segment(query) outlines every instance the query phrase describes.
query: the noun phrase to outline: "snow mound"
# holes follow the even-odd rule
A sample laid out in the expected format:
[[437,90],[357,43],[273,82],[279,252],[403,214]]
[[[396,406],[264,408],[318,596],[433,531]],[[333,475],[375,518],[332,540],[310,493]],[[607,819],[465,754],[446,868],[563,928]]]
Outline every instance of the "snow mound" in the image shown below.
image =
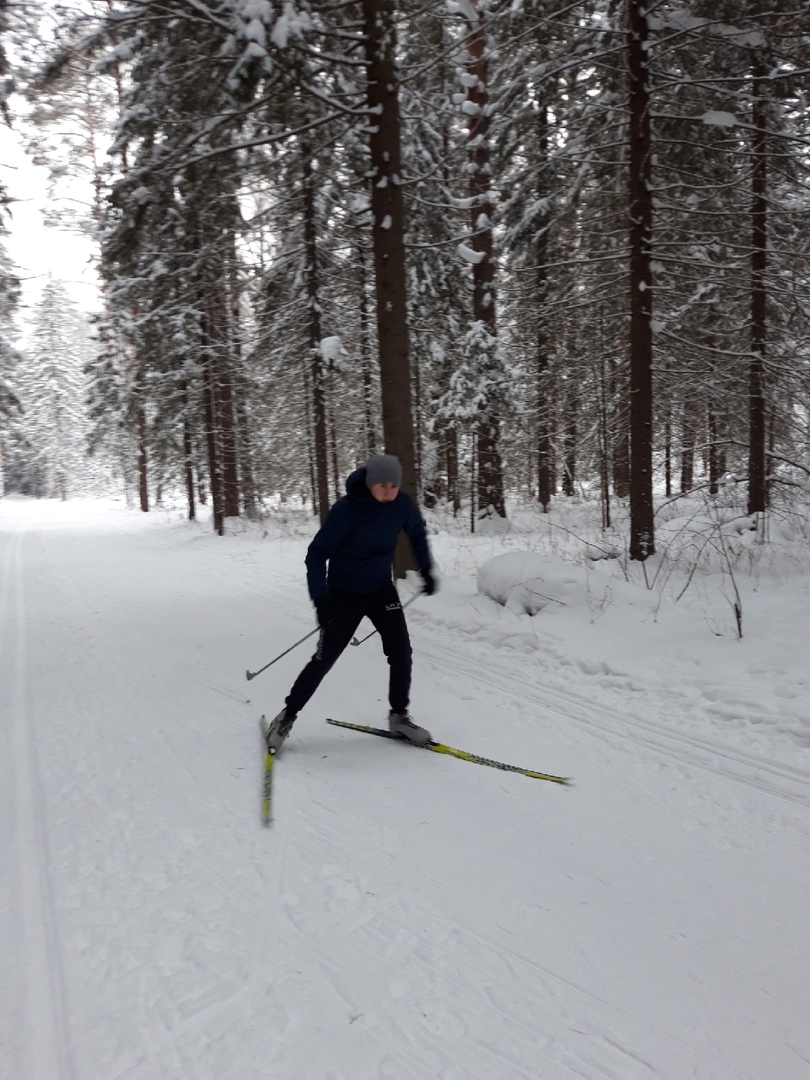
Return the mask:
[[566,606],[575,591],[582,591],[582,585],[575,574],[573,568],[548,557],[533,552],[517,551],[498,555],[482,565],[478,572],[477,583],[479,592],[518,614],[534,615],[550,605]]

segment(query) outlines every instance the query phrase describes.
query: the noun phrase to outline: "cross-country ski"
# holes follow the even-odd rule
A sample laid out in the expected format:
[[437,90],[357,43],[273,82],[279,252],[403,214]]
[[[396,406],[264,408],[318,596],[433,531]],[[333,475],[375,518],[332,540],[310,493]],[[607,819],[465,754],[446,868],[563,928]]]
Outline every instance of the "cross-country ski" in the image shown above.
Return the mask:
[[450,756],[466,761],[488,766],[503,771],[512,772],[560,784],[569,784],[571,779],[505,763],[452,747],[434,740],[423,743],[415,743],[389,730],[329,718],[326,722],[333,725],[398,741],[398,742]]
[[262,823],[266,828],[271,824],[272,818],[273,775],[275,752],[267,744],[269,726],[266,719],[263,715],[260,719],[260,730],[262,738],[262,758],[263,762],[261,816]]

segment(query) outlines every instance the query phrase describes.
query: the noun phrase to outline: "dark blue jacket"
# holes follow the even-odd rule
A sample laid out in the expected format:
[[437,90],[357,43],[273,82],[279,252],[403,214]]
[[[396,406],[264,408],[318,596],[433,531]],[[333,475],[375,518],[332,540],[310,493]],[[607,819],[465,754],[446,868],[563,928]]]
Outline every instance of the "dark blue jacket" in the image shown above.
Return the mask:
[[326,598],[329,584],[361,595],[376,590],[391,580],[393,559],[398,536],[404,530],[409,539],[420,570],[430,571],[431,561],[424,521],[410,497],[401,490],[389,504],[376,501],[367,486],[365,467],[353,472],[346,481],[347,494],[332,506],[321,528],[308,548],[306,559],[308,590],[313,601]]

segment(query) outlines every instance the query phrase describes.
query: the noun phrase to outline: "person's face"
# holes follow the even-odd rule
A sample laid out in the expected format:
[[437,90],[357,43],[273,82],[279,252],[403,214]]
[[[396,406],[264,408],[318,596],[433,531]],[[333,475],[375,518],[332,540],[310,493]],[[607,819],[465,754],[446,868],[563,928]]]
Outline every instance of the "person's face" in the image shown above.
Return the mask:
[[388,503],[392,501],[397,497],[399,490],[399,486],[391,482],[377,483],[370,486],[370,491],[374,499],[383,503]]

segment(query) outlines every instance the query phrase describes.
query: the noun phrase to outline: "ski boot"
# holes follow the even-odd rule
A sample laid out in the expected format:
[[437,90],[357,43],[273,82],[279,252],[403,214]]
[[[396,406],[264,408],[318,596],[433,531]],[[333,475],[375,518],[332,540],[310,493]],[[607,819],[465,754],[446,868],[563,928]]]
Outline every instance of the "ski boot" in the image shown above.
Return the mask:
[[285,708],[276,716],[270,725],[267,732],[266,741],[268,749],[275,753],[279,753],[284,743],[291,731],[296,718],[294,715],[290,715]]
[[398,713],[391,710],[389,714],[388,721],[389,731],[396,736],[401,737],[417,745],[425,745],[432,741],[432,737],[429,731],[414,724],[407,712]]

